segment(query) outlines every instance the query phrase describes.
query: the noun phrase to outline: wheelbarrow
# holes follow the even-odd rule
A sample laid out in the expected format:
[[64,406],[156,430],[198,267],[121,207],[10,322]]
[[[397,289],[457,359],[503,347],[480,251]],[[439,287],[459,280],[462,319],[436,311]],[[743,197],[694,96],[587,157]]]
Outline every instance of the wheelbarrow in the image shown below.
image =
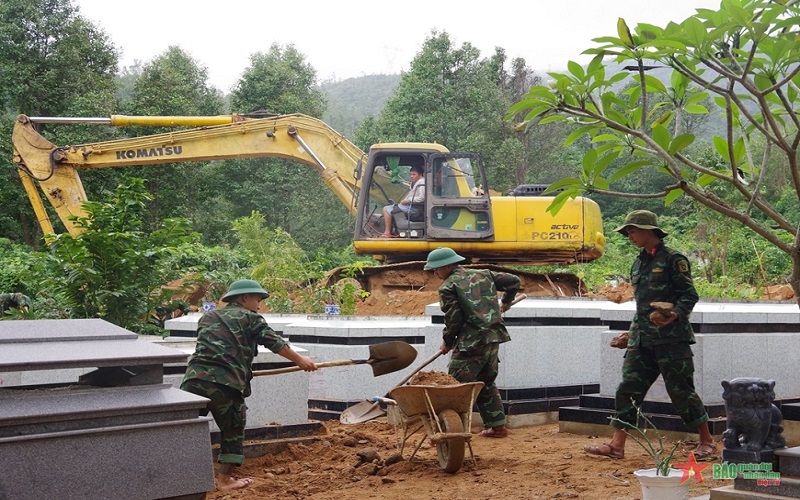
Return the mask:
[[[390,393],[390,398],[378,398],[389,405],[389,419],[401,432],[402,436],[398,436],[398,446],[401,456],[410,438],[420,432],[424,432],[436,447],[439,465],[447,473],[456,473],[462,468],[465,455],[465,447],[469,448],[470,458],[474,463],[474,456],[471,444],[471,431],[472,409],[479,392],[483,386],[483,381],[453,385],[407,385],[394,388]],[[409,459],[413,459],[425,440],[423,436],[416,445]]]

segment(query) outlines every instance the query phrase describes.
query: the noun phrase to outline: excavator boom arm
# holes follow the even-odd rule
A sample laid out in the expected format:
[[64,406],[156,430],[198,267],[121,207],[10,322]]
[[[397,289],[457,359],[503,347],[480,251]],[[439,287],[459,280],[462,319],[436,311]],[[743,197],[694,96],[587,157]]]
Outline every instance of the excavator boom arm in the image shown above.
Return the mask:
[[[247,118],[239,115],[202,117],[132,117],[117,115],[108,118],[62,119],[30,118],[21,114],[17,119],[13,132],[14,160],[33,208],[45,234],[54,232],[38,191],[36,182],[50,201],[67,230],[73,234],[79,232],[70,219],[83,214],[82,204],[87,198],[78,173],[79,169],[117,167],[240,158],[275,157],[298,161],[317,170],[327,185],[351,213],[355,214],[355,201],[358,190],[355,168],[365,155],[359,148],[320,120],[302,114],[292,114],[265,118]],[[141,125],[152,126],[193,126],[197,128],[134,138],[71,146],[57,147],[38,133],[33,124],[44,121],[62,123],[105,123],[115,126]]]

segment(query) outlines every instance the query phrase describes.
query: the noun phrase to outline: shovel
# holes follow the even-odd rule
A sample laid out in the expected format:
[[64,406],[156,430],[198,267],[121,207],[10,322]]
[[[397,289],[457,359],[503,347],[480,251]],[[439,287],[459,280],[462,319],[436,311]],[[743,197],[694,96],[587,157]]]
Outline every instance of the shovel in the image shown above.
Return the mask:
[[[417,353],[416,349],[406,342],[398,341],[392,341],[369,346],[369,359],[353,360],[339,360],[317,363],[317,368],[366,364],[370,365],[375,377],[400,370],[408,366],[416,359]],[[254,371],[252,376],[278,375],[302,370],[298,365],[284,368]]]
[[[355,424],[365,422],[384,415],[385,411],[379,406],[380,397],[374,402],[368,400],[360,402],[344,410],[340,415],[340,422],[344,424]],[[412,378],[415,374],[438,358],[442,353],[439,351],[409,374],[396,386],[391,389],[384,397],[388,397],[394,388],[402,386]]]
[[[385,411],[378,405],[383,398],[376,397],[371,400],[362,401],[344,410],[340,415],[340,422],[343,424],[355,424],[365,422],[384,415]],[[425,367],[437,359],[442,353],[439,351],[409,374],[396,386],[389,390],[389,392],[383,397],[388,398],[392,390],[403,385],[410,380],[417,373]],[[519,294],[511,304],[514,305],[527,297],[525,294]]]

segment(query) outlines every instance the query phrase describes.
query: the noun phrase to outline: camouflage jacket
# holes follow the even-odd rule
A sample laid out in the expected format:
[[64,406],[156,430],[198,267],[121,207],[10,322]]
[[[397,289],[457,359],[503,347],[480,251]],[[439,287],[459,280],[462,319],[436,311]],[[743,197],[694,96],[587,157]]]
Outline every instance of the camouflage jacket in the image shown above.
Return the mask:
[[510,341],[510,337],[504,324],[501,309],[497,299],[497,291],[505,292],[502,299],[503,303],[511,303],[520,287],[520,279],[513,274],[476,269],[466,269],[458,265],[439,287],[440,306],[444,314],[445,327],[443,331],[443,341],[449,347],[462,352],[474,351],[488,344]]
[[6,293],[0,294],[0,315],[5,314],[7,310],[16,309],[28,309],[31,305],[31,299],[26,295],[16,292],[18,293]]
[[195,352],[190,358],[184,380],[195,379],[206,380],[230,387],[242,392],[245,397],[250,395],[250,381],[252,377],[252,362],[257,354],[259,344],[276,353],[288,344],[274,331],[270,328],[262,316],[232,302],[222,308],[207,312],[200,319],[198,326],[198,338]]
[[[693,284],[689,261],[685,256],[665,246],[662,241],[656,248],[655,255],[651,255],[643,249],[631,267],[631,282],[633,286],[636,303],[636,312],[631,325],[628,347],[646,346],[676,342],[695,342],[694,334],[689,320],[689,316],[699,298]],[[678,319],[668,325],[659,328],[650,322],[649,317],[654,308],[649,305],[653,302],[668,302],[674,304],[674,310],[678,315]]]

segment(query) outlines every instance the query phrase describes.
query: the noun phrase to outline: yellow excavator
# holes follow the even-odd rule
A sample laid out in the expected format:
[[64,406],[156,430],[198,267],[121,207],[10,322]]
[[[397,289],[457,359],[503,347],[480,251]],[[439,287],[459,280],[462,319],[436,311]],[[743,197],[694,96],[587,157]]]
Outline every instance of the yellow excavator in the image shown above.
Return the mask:
[[[489,191],[480,155],[469,153],[452,153],[437,143],[384,143],[373,145],[367,154],[322,121],[302,114],[255,116],[233,115],[199,117],[115,116],[108,118],[58,118],[18,116],[13,129],[14,162],[44,235],[56,233],[40,194],[44,193],[67,231],[75,235],[79,231],[70,218],[84,214],[82,205],[87,199],[79,174],[80,169],[137,166],[238,158],[275,157],[298,161],[317,170],[328,187],[355,218],[353,243],[356,254],[371,255],[384,264],[365,269],[361,280],[367,290],[377,286],[411,288],[423,286],[427,280],[420,264],[430,250],[447,245],[474,264],[489,268],[506,264],[525,265],[572,264],[591,261],[602,256],[605,244],[600,208],[594,201],[581,197],[570,199],[555,216],[546,211],[553,197],[541,195],[543,185],[522,185],[505,197]],[[56,146],[37,132],[36,123],[97,123],[115,126],[161,126],[192,127],[161,134],[71,146]],[[543,275],[513,271],[527,281],[527,295],[574,295],[582,293],[581,285],[572,274]],[[405,211],[391,210],[390,220],[384,220],[383,209],[405,198],[411,188],[409,173],[412,167],[423,167],[425,192]],[[385,230],[394,234],[392,238],[381,237]]]

